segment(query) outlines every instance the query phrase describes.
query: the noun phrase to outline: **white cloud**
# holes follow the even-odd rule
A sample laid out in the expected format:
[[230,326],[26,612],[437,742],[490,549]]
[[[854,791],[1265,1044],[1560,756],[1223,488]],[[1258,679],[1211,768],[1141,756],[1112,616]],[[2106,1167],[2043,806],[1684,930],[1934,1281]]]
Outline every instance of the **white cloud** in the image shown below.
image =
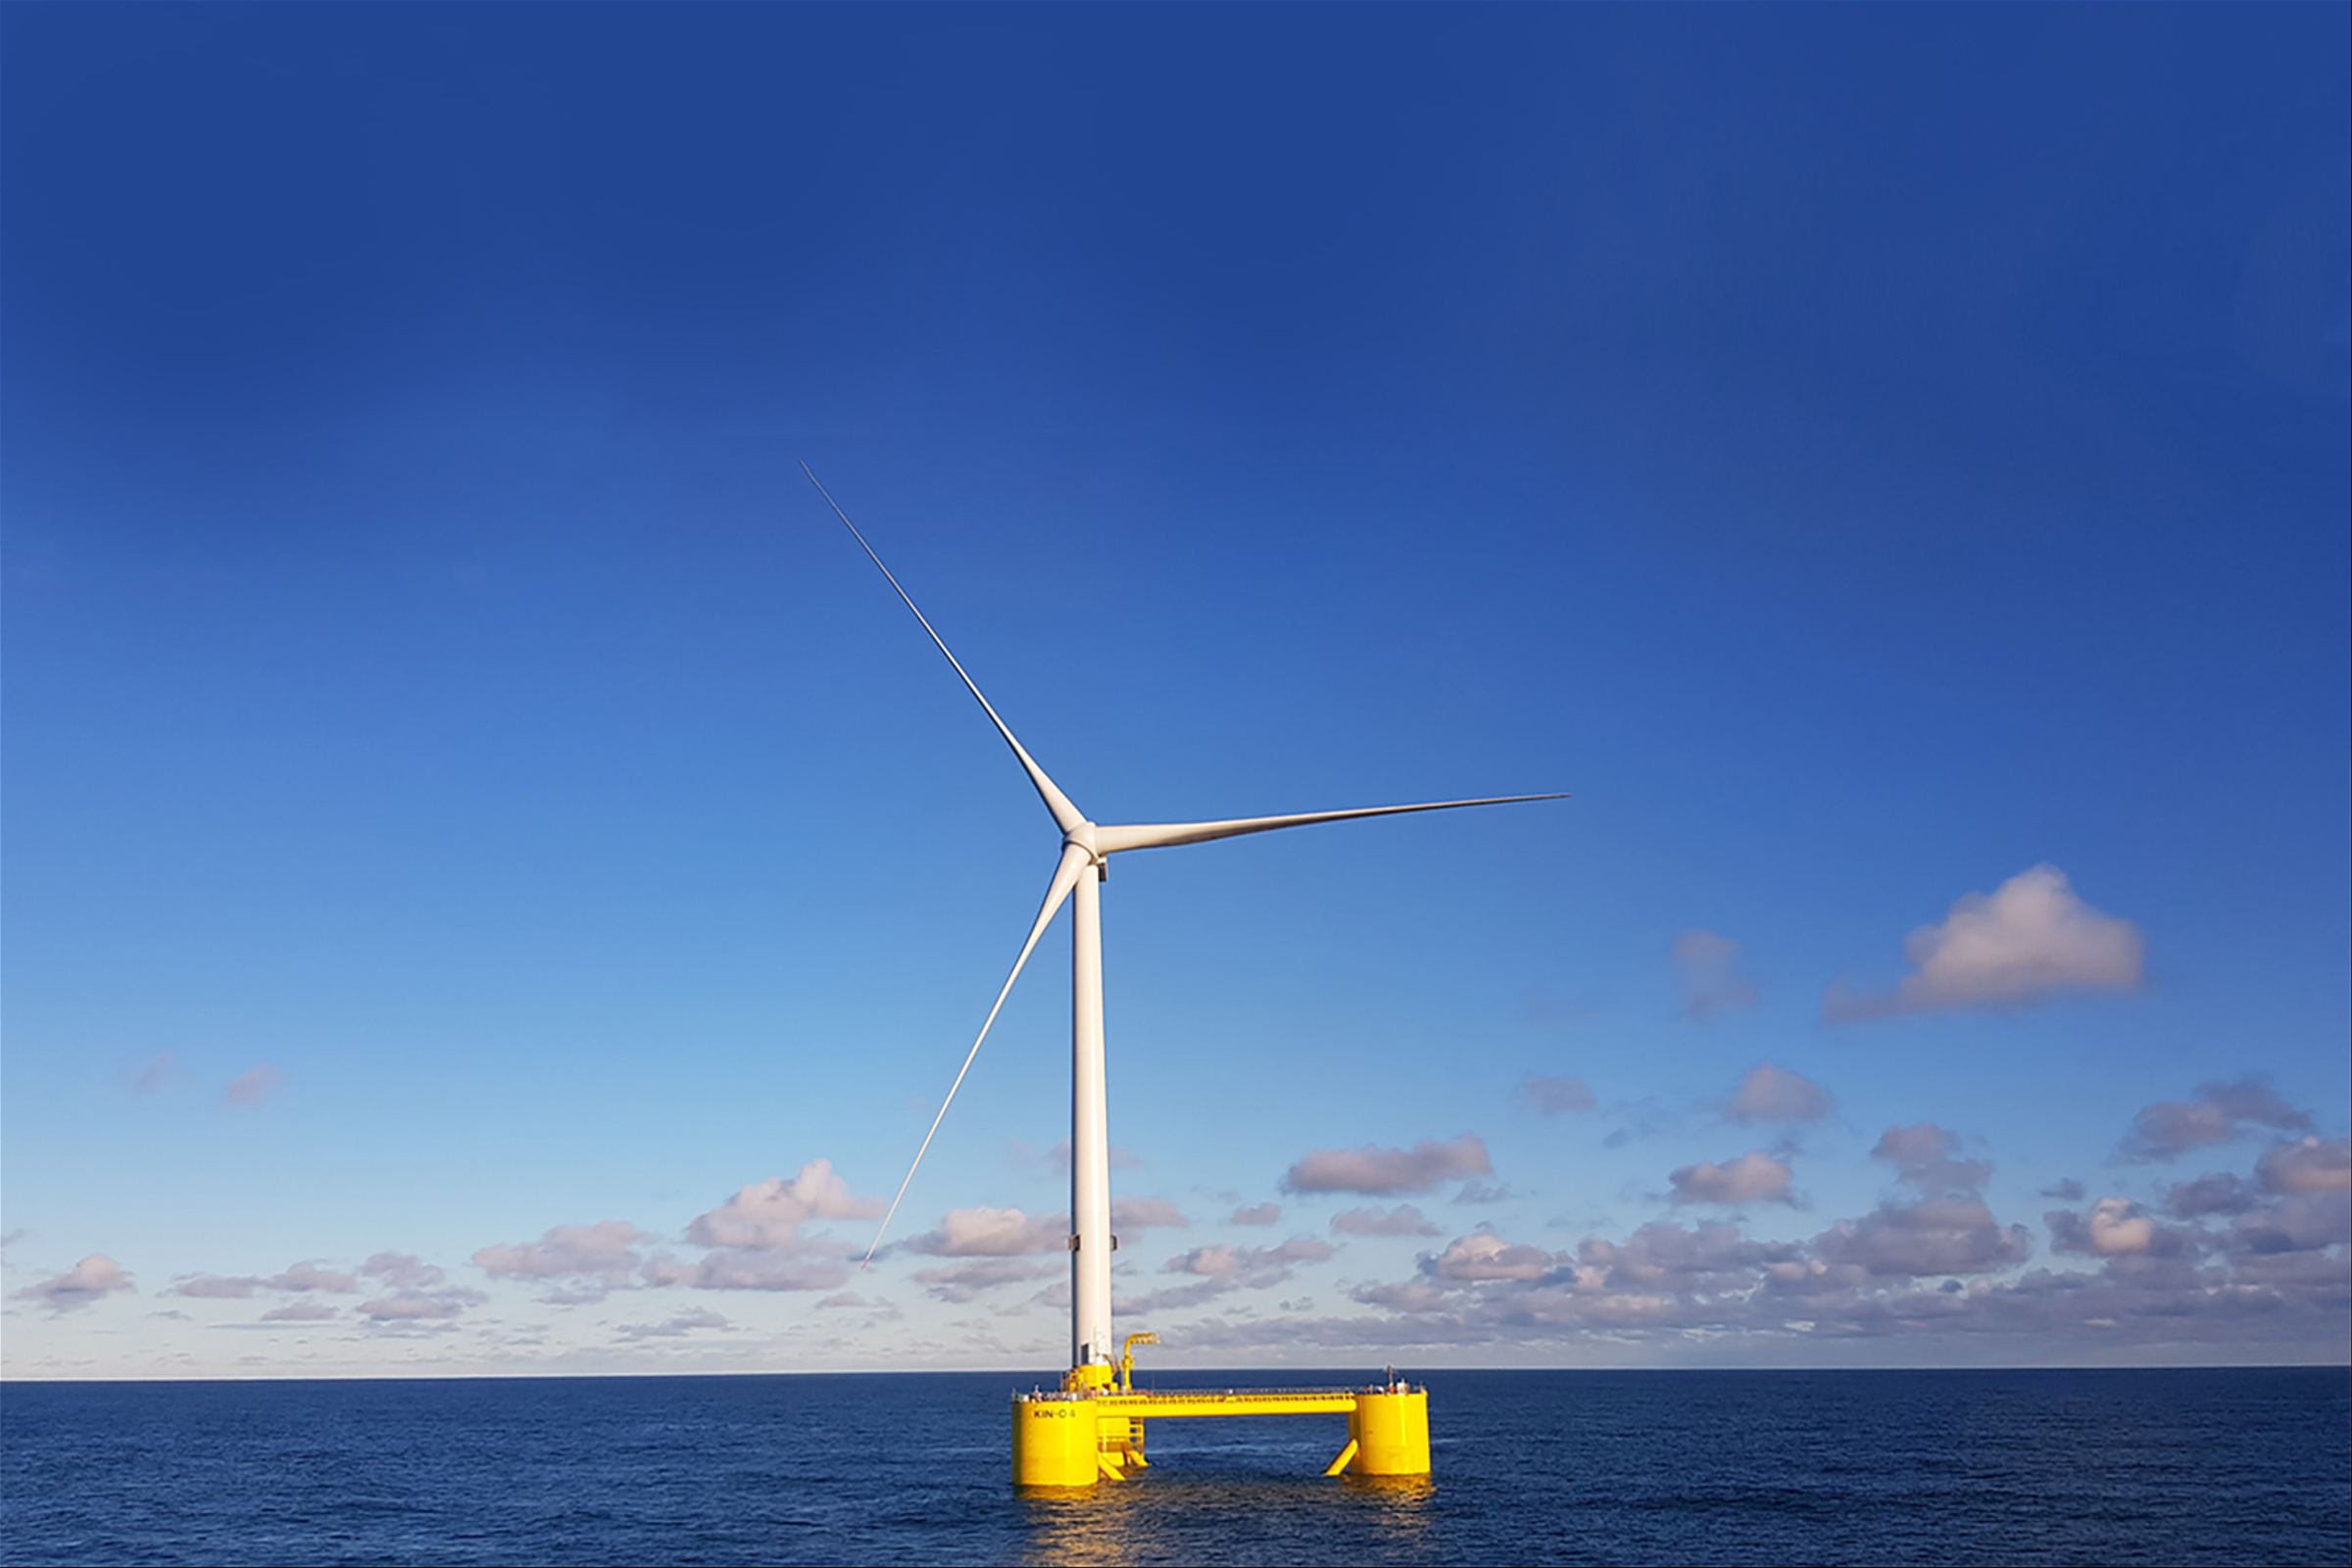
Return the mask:
[[1729,1119],[1740,1122],[1780,1121],[1818,1121],[1832,1114],[1833,1099],[1820,1085],[1802,1075],[1765,1061],[1744,1075],[1726,1111]]
[[1753,1004],[1758,995],[1755,987],[1740,969],[1740,944],[1711,931],[1692,929],[1676,938],[1671,956],[1680,976],[1685,999],[1684,1015],[1703,1022],[1725,1010]]
[[[2191,1219],[2209,1215],[2228,1215],[2240,1213],[2253,1206],[2257,1200],[2252,1186],[2234,1173],[2217,1172],[2170,1186],[2165,1199],[2165,1210],[2177,1218]],[[2082,1197],[2078,1184],[2078,1190],[2068,1197]]]
[[2129,1200],[2121,1198],[2106,1198],[2095,1203],[2089,1213],[2085,1229],[2090,1250],[2099,1255],[2147,1252],[2156,1236],[2155,1222]]
[[1871,1157],[1896,1165],[1902,1179],[1925,1192],[1977,1192],[1990,1179],[1990,1165],[1984,1161],[1960,1159],[1960,1135],[1930,1121],[1887,1129],[1871,1151]]
[[1956,901],[1944,922],[1913,931],[1904,946],[1912,970],[1890,994],[1859,993],[1837,983],[1824,996],[1823,1017],[1829,1022],[1957,1008],[2022,1004],[2071,990],[2133,991],[2143,983],[2143,938],[2132,923],[2102,913],[2081,901],[2060,869],[2043,863],[2017,874],[1989,895],[1969,894]]
[[1458,1282],[1538,1279],[1551,1270],[1552,1255],[1538,1248],[1507,1243],[1491,1233],[1478,1232],[1455,1239],[1435,1258],[1424,1255],[1421,1271],[1438,1279]]
[[722,1314],[707,1309],[698,1308],[658,1322],[620,1325],[616,1331],[617,1338],[624,1342],[640,1342],[651,1339],[677,1338],[708,1330],[726,1331],[733,1326]]
[[382,1282],[389,1290],[385,1295],[361,1302],[357,1310],[374,1324],[417,1323],[453,1319],[466,1307],[488,1299],[480,1291],[447,1285],[445,1271],[411,1254],[383,1251],[372,1255],[358,1269],[361,1276]]
[[1164,1200],[1151,1198],[1113,1199],[1110,1210],[1110,1222],[1117,1233],[1138,1232],[1152,1228],[1188,1228],[1192,1221],[1173,1203]]
[[[1157,1317],[1202,1305],[1236,1289],[1232,1281],[1222,1279],[1200,1279],[1191,1284],[1130,1297],[1114,1297],[1114,1312],[1119,1318]],[[1040,1300],[1066,1310],[1068,1286],[1065,1281],[1052,1292],[1042,1294]]]
[[315,1291],[341,1294],[353,1294],[359,1289],[355,1276],[307,1260],[294,1263],[277,1276],[188,1275],[175,1281],[170,1294],[198,1298],[248,1298],[260,1292],[305,1293]]
[[2138,1110],[2122,1147],[2125,1157],[2145,1160],[2168,1159],[2196,1148],[2227,1142],[2254,1127],[2296,1132],[2311,1127],[2310,1117],[2284,1101],[2257,1077],[2249,1074],[2230,1082],[2209,1082],[2198,1086],[2189,1100],[2155,1102]]
[[1850,1263],[1876,1277],[1980,1274],[2024,1261],[2031,1254],[2031,1238],[2023,1226],[2000,1227],[1981,1198],[1943,1195],[1909,1204],[1889,1203],[1857,1220],[1842,1221],[1814,1240],[1813,1250],[1826,1263]]
[[467,1303],[480,1300],[479,1294],[455,1290],[433,1292],[402,1291],[362,1302],[358,1310],[370,1321],[381,1323],[428,1321],[456,1318]]
[[2306,1136],[2296,1142],[2277,1144],[2262,1156],[2257,1168],[2258,1179],[2266,1191],[2284,1194],[2339,1192],[2352,1188],[2352,1142]]
[[1269,1201],[1250,1206],[1237,1206],[1229,1216],[1228,1223],[1240,1226],[1270,1226],[1279,1222],[1282,1210],[1278,1203]]
[[935,1229],[909,1239],[904,1246],[915,1252],[947,1256],[1007,1256],[1068,1250],[1068,1217],[1059,1214],[1030,1215],[1019,1208],[979,1206],[948,1211]]
[[1785,1262],[1796,1256],[1798,1250],[1788,1244],[1757,1243],[1743,1238],[1737,1225],[1725,1220],[1702,1221],[1687,1229],[1673,1221],[1655,1220],[1640,1226],[1621,1244],[1602,1238],[1589,1238],[1578,1245],[1576,1284],[1581,1291],[1690,1292],[1741,1284],[1742,1276],[1758,1268]]
[[414,1255],[390,1251],[380,1251],[372,1255],[361,1265],[359,1272],[362,1276],[380,1280],[397,1289],[426,1289],[442,1285],[445,1280],[444,1271],[436,1265],[427,1264]]
[[1064,1265],[1018,1256],[979,1256],[914,1272],[913,1277],[934,1298],[951,1303],[963,1303],[976,1298],[980,1293],[1011,1284],[1036,1281],[1059,1275]]
[[501,1244],[483,1248],[473,1254],[472,1261],[490,1277],[548,1281],[566,1280],[603,1291],[623,1288],[642,1261],[635,1246],[649,1238],[625,1221],[610,1220],[594,1224],[559,1226],[548,1229],[538,1243]]
[[696,1245],[749,1249],[787,1249],[799,1244],[801,1227],[810,1220],[878,1218],[884,1209],[878,1200],[857,1198],[825,1158],[808,1161],[790,1180],[777,1177],[743,1187],[723,1205],[694,1218],[687,1234]]
[[[2338,1249],[2352,1243],[2352,1189],[2337,1187],[2299,1190],[2235,1217],[2232,1230],[2233,1245],[2258,1255]],[[2342,1288],[2347,1270],[2344,1260],[2336,1255],[2331,1262],[2335,1287]]]
[[114,1292],[135,1290],[130,1276],[114,1259],[102,1253],[87,1254],[66,1272],[13,1292],[14,1298],[38,1301],[54,1313],[79,1309]]
[[[948,1211],[935,1228],[906,1241],[905,1250],[928,1255],[957,1257],[1012,1257],[1067,1251],[1071,1228],[1066,1213],[1030,1214],[1018,1207],[976,1206]],[[1133,1234],[1155,1228],[1186,1228],[1192,1221],[1174,1204],[1164,1200],[1146,1197],[1113,1200],[1110,1217],[1115,1234]]]
[[2215,1238],[2200,1227],[2162,1225],[2136,1202],[2119,1196],[2098,1200],[2083,1216],[2065,1209],[2044,1215],[2055,1251],[2121,1260],[2115,1267],[2141,1266],[2145,1261],[2190,1257],[2209,1250]]
[[316,1322],[333,1319],[340,1313],[338,1308],[317,1301],[297,1300],[270,1309],[261,1313],[261,1322]]
[[745,1290],[770,1292],[833,1291],[848,1283],[851,1271],[848,1260],[834,1256],[771,1250],[718,1250],[689,1263],[662,1254],[648,1259],[639,1269],[639,1279],[648,1286],[679,1285],[698,1290]]
[[1262,1287],[1284,1282],[1298,1264],[1327,1260],[1335,1254],[1331,1245],[1313,1237],[1297,1237],[1276,1246],[1264,1248],[1240,1247],[1220,1244],[1194,1249],[1168,1260],[1162,1272],[1196,1275],[1242,1287]]
[[1470,1133],[1444,1142],[1424,1140],[1405,1150],[1366,1146],[1350,1150],[1314,1150],[1289,1168],[1281,1185],[1292,1193],[1347,1192],[1372,1196],[1392,1196],[1427,1191],[1450,1178],[1493,1175],[1491,1161],[1484,1142]]
[[1762,1152],[1748,1152],[1719,1165],[1705,1160],[1670,1172],[1671,1201],[1677,1204],[1695,1203],[1734,1204],[1764,1202],[1796,1205],[1790,1187],[1792,1172],[1788,1165]]
[[1287,1281],[1298,1265],[1328,1260],[1336,1254],[1333,1246],[1313,1237],[1296,1237],[1276,1246],[1260,1248],[1215,1244],[1193,1249],[1166,1261],[1160,1272],[1190,1277],[1193,1283],[1134,1297],[1114,1299],[1114,1311],[1123,1316],[1169,1313],[1198,1306],[1233,1292],[1267,1288]]
[[852,1291],[841,1291],[820,1298],[814,1305],[819,1309],[872,1309],[885,1305],[881,1300],[867,1298]]
[[351,1274],[327,1268],[314,1261],[307,1260],[294,1263],[278,1275],[268,1278],[263,1282],[270,1289],[298,1293],[317,1291],[337,1294],[349,1294],[358,1291],[357,1282]]

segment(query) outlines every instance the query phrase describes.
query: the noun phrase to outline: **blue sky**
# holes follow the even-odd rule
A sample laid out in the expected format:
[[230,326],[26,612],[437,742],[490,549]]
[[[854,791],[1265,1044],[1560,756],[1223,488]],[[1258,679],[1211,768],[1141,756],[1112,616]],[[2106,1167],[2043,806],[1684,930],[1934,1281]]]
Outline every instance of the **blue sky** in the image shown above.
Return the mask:
[[1169,1363],[1838,1364],[2341,1358],[2352,1325],[2347,1221],[2347,22],[2343,8],[1464,9],[100,8],[14,5],[0,19],[6,663],[5,1362],[9,1376],[1056,1365],[1064,1336],[1055,1142],[1067,1135],[1065,924],[1016,991],[872,1271],[849,1272],[1002,975],[1054,863],[1054,833],[968,698],[797,472],[811,462],[1048,769],[1099,820],[1160,820],[1559,789],[1571,802],[1333,827],[1122,858],[1104,892],[1115,1194],[1129,1200],[1120,1321],[1162,1331]]

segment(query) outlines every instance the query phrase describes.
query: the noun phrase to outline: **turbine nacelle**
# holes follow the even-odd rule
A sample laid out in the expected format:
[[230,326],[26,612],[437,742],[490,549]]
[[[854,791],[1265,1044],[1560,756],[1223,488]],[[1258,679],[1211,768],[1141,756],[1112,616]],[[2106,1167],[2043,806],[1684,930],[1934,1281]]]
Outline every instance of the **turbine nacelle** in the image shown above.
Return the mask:
[[1064,853],[1076,850],[1086,855],[1099,869],[1105,869],[1103,858],[1106,852],[1100,847],[1099,838],[1102,831],[1094,822],[1082,819],[1076,825],[1065,828],[1062,841]]

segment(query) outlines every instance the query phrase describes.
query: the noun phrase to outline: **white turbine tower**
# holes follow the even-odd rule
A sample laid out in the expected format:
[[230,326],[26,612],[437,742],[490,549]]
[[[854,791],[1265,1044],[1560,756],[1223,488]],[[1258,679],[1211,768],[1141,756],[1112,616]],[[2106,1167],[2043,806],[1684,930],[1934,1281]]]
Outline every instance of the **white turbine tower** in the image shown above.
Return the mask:
[[1072,1000],[1071,1214],[1073,1369],[1109,1366],[1115,1348],[1111,1332],[1111,1237],[1099,884],[1107,875],[1106,857],[1122,852],[1186,845],[1263,831],[1373,816],[1564,798],[1560,793],[1451,801],[1198,822],[1128,825],[1098,824],[1083,814],[1024,748],[852,521],[804,462],[805,473],[946,658],[1017,759],[1061,833],[1061,852],[1037,916],[894,1198],[866,1256],[869,1262],[1006,997],[1055,912],[1074,895]]

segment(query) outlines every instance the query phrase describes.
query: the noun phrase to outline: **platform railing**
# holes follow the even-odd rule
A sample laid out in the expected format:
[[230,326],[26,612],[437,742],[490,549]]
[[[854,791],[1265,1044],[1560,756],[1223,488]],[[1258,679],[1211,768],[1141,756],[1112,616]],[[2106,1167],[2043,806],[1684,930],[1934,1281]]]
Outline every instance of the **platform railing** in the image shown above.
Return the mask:
[[1114,1387],[1078,1391],[1036,1391],[1013,1394],[1014,1400],[1090,1401],[1098,1399],[1177,1398],[1196,1401],[1245,1400],[1308,1397],[1350,1398],[1365,1395],[1426,1392],[1423,1386],[1401,1383],[1394,1385],[1375,1384],[1355,1387],[1294,1386],[1200,1388],[1170,1387],[1122,1391]]

